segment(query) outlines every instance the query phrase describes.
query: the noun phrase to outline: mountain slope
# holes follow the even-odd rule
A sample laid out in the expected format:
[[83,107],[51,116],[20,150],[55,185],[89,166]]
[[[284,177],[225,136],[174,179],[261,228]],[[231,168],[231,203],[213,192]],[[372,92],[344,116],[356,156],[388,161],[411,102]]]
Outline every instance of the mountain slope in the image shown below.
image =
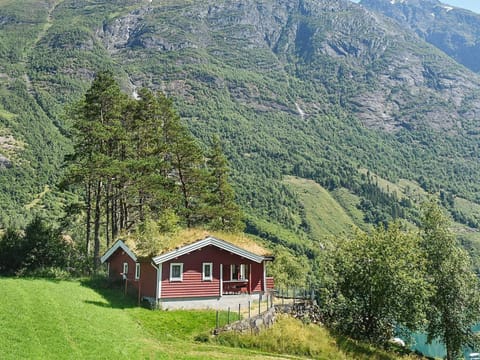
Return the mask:
[[[59,175],[62,157],[68,150],[69,120],[62,116],[64,106],[81,95],[88,86],[97,70],[108,68],[114,70],[126,91],[134,95],[137,88],[146,87],[166,92],[197,139],[205,145],[210,143],[213,134],[219,134],[232,166],[232,175],[240,203],[251,217],[276,223],[294,233],[306,231],[311,238],[317,237],[304,226],[307,220],[298,194],[283,181],[286,174],[314,180],[329,190],[344,188],[360,200],[370,222],[383,222],[399,216],[412,220],[416,215],[412,206],[383,191],[358,169],[368,169],[393,182],[400,178],[416,181],[431,193],[441,189],[474,202],[480,202],[480,171],[477,118],[480,111],[480,76],[471,72],[397,23],[348,1],[320,0],[245,0],[241,2],[217,1],[79,1],[69,0],[45,2],[30,0],[25,8],[5,0],[0,2],[0,14],[2,34],[1,49],[2,85],[1,134],[15,145],[0,152],[12,164],[0,170],[0,194],[11,209],[0,209],[4,225],[13,215],[52,209],[53,196],[42,196],[29,210],[25,209],[48,184],[54,184]],[[36,9],[36,17],[27,21],[30,9]],[[25,105],[15,106],[9,102],[18,98]],[[17,47],[12,37],[24,46]]]
[[382,13],[387,16],[394,19],[404,26],[414,31],[423,39],[440,49],[460,63],[475,72],[480,72],[480,65],[477,60],[480,56],[480,15],[470,11],[446,5],[437,0],[418,0],[398,1],[394,2],[387,0],[362,0],[361,4],[367,8]]

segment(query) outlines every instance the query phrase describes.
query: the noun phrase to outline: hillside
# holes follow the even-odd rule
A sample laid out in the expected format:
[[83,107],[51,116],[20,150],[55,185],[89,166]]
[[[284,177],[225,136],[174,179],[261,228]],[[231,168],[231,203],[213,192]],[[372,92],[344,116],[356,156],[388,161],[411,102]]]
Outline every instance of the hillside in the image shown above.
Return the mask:
[[62,214],[60,204],[69,202],[55,188],[62,171],[61,163],[69,148],[70,120],[64,116],[64,106],[81,96],[98,70],[107,68],[115,72],[125,91],[133,95],[140,86],[163,91],[172,98],[184,122],[203,146],[210,145],[213,133],[219,135],[231,164],[238,200],[248,215],[248,229],[269,228],[266,236],[274,237],[281,233],[316,243],[326,234],[320,230],[312,231],[322,215],[306,215],[297,189],[284,181],[286,175],[312,180],[343,199],[345,212],[352,201],[356,204],[350,212],[354,223],[378,223],[401,217],[414,221],[417,214],[413,204],[387,192],[358,169],[365,169],[392,183],[402,179],[418,184],[425,191],[437,194],[441,191],[479,204],[478,115],[480,111],[480,76],[470,71],[398,23],[346,0],[292,0],[282,1],[246,0],[241,2],[215,1],[196,2],[160,0],[151,1],[28,0],[20,5],[13,1],[1,0],[0,5],[0,123],[0,223],[2,228],[11,223],[22,224],[34,214],[40,212],[52,217]]

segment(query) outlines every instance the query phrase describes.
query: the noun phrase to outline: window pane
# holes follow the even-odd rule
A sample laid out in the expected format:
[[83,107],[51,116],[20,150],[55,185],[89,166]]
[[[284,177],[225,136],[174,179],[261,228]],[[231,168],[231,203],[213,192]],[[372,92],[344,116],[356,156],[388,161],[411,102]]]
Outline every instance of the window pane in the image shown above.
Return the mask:
[[237,280],[239,279],[240,269],[240,265],[232,264],[231,267],[231,280]]
[[172,268],[172,277],[175,278],[180,278],[180,265],[173,265]]
[[140,265],[138,262],[136,265],[135,274],[135,278],[138,279],[140,278]]

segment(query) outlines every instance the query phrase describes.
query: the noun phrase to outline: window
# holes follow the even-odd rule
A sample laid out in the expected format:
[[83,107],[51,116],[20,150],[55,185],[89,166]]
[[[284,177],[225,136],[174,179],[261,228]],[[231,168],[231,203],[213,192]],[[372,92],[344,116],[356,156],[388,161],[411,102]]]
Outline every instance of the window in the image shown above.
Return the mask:
[[140,277],[140,263],[136,263],[135,274],[135,278],[137,281]]
[[247,280],[248,278],[248,267],[246,264],[242,264],[238,265],[239,264],[232,264],[231,267],[231,280]]
[[123,277],[126,278],[127,278],[128,272],[128,264],[129,263],[125,262],[123,264]]
[[239,272],[239,266],[234,264],[231,264],[231,274],[230,279],[233,280],[238,280]]
[[202,270],[202,280],[205,281],[209,281],[213,280],[213,264],[211,263],[203,263]]
[[246,266],[245,264],[241,264],[240,267],[240,279],[242,280],[246,280]]
[[170,281],[182,281],[183,279],[183,263],[171,263],[170,266]]

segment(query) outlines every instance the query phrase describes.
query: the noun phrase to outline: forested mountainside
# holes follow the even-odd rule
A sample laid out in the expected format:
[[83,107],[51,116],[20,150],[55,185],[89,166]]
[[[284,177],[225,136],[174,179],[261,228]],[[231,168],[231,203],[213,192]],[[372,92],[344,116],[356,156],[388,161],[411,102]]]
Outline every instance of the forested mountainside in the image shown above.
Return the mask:
[[[4,227],[12,223],[20,224],[39,211],[56,217],[72,195],[61,194],[55,187],[61,177],[63,156],[70,152],[70,122],[63,108],[83,95],[98,70],[112,69],[125,90],[134,97],[138,88],[144,87],[165,92],[173,101],[184,122],[203,147],[210,145],[213,134],[218,134],[232,168],[232,177],[240,205],[246,210],[248,231],[308,253],[322,237],[348,230],[352,224],[363,226],[402,217],[416,224],[417,214],[415,203],[430,193],[436,194],[458,222],[458,231],[469,245],[475,244],[480,215],[479,152],[480,77],[397,22],[345,0],[298,0],[192,1],[146,0],[91,1],[87,0],[12,1],[0,0],[0,224]],[[319,228],[331,208],[338,208],[346,226],[338,228],[332,219]],[[312,190],[319,203],[304,195]]]
[[470,11],[444,4],[437,0],[413,0],[401,1],[379,0],[362,0],[361,4],[369,9],[380,12],[389,17],[393,18],[401,24],[414,31],[423,39],[435,46],[474,72],[480,72],[480,65],[477,60],[480,56],[480,47],[479,43],[480,33],[480,15]]

